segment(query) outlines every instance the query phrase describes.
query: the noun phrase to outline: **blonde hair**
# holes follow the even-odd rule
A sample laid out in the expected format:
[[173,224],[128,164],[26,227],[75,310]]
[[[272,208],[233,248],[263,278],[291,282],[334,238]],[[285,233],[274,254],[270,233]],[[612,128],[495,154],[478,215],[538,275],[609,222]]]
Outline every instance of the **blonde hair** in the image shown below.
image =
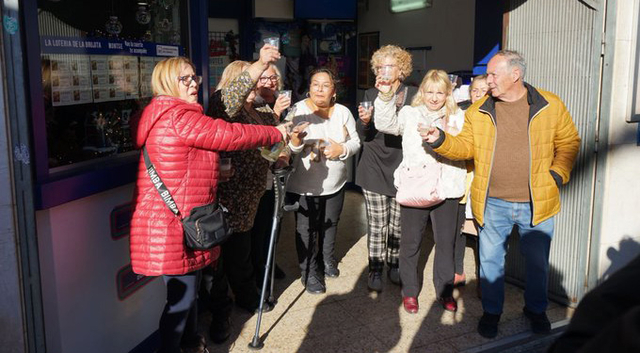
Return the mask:
[[215,90],[219,90],[226,87],[246,69],[250,64],[248,61],[237,60],[232,62],[226,66],[218,83]]
[[418,91],[415,95],[411,104],[413,107],[425,104],[424,90],[425,90],[427,86],[434,85],[438,89],[444,91],[447,95],[445,99],[446,117],[447,117],[453,114],[459,109],[453,97],[452,92],[453,86],[446,72],[442,70],[435,70],[431,69],[426,73],[421,83]]
[[189,59],[184,57],[171,57],[158,62],[154,68],[151,81],[151,86],[154,96],[165,95],[176,97],[180,96],[178,88],[178,77],[184,65],[188,65],[195,71],[195,67]]
[[371,60],[371,69],[377,76],[378,66],[382,66],[382,63],[386,57],[390,57],[396,60],[397,66],[400,72],[400,82],[411,74],[412,70],[412,57],[410,53],[398,46],[394,45],[385,45],[373,53]]

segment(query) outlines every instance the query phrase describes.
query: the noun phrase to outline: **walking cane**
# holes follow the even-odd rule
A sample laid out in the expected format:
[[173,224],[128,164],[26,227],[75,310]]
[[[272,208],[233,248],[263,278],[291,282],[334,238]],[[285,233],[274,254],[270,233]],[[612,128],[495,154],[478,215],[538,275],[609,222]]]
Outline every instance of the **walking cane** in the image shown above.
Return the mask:
[[299,207],[298,202],[292,205],[284,205],[286,186],[289,177],[293,171],[293,167],[290,166],[285,168],[272,170],[273,176],[273,186],[275,193],[275,205],[267,258],[265,266],[262,288],[258,312],[257,322],[254,336],[251,343],[248,344],[249,348],[256,350],[262,349],[264,345],[260,338],[260,328],[263,311],[263,306],[266,300],[267,286],[269,279],[271,280],[269,294],[269,301],[270,305],[275,305],[275,300],[273,294],[274,280],[275,256],[276,240],[280,221],[282,217],[283,211],[295,211]]

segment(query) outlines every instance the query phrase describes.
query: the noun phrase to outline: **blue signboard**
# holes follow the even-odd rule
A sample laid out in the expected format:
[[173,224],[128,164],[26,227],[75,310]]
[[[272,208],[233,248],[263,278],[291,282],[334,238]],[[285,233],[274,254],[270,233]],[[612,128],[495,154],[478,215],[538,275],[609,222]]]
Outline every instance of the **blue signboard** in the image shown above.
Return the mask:
[[50,36],[40,36],[42,54],[80,54],[103,55],[124,55],[147,56],[164,56],[168,57],[184,55],[184,48],[177,45],[172,45],[149,42],[112,39],[90,38],[64,37]]
[[294,5],[294,17],[297,19],[336,19],[355,20],[357,15],[357,0],[318,0],[314,1],[300,0],[295,0]]

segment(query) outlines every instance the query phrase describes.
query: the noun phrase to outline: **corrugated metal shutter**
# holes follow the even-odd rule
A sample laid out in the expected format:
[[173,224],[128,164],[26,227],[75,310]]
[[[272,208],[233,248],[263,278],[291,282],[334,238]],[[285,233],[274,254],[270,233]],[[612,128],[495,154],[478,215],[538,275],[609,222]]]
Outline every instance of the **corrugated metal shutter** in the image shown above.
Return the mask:
[[38,17],[38,21],[39,31],[40,35],[52,36],[73,37],[81,37],[83,33],[79,30],[63,22],[57,18],[49,12],[45,11],[39,11]]
[[[584,293],[589,249],[589,237],[593,175],[594,137],[599,77],[599,46],[594,38],[601,38],[602,21],[596,10],[576,0],[512,0],[509,9],[504,48],[519,51],[525,58],[528,66],[525,80],[535,86],[555,93],[562,99],[572,115],[582,138],[581,150],[572,174],[572,181],[561,190],[562,210],[555,220],[556,227],[551,250],[549,288],[551,297],[568,299],[568,304],[575,305]],[[522,283],[525,277],[524,262],[518,248],[517,237],[511,237],[509,246],[511,250],[507,259],[506,271],[508,279]]]

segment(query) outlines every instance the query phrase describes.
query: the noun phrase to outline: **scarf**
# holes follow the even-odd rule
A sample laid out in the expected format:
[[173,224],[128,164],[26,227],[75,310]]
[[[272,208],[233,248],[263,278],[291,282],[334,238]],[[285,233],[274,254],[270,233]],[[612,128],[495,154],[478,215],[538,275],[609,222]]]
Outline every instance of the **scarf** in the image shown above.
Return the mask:
[[424,104],[417,107],[422,116],[422,121],[423,125],[434,126],[439,128],[446,132],[451,134],[456,135],[460,132],[460,129],[452,123],[449,123],[448,114],[447,116],[446,106],[444,106],[440,109],[436,111],[430,111]]
[[407,89],[406,85],[404,88],[398,90],[397,94],[396,95],[396,112],[399,112],[402,107],[404,106],[408,89]]

